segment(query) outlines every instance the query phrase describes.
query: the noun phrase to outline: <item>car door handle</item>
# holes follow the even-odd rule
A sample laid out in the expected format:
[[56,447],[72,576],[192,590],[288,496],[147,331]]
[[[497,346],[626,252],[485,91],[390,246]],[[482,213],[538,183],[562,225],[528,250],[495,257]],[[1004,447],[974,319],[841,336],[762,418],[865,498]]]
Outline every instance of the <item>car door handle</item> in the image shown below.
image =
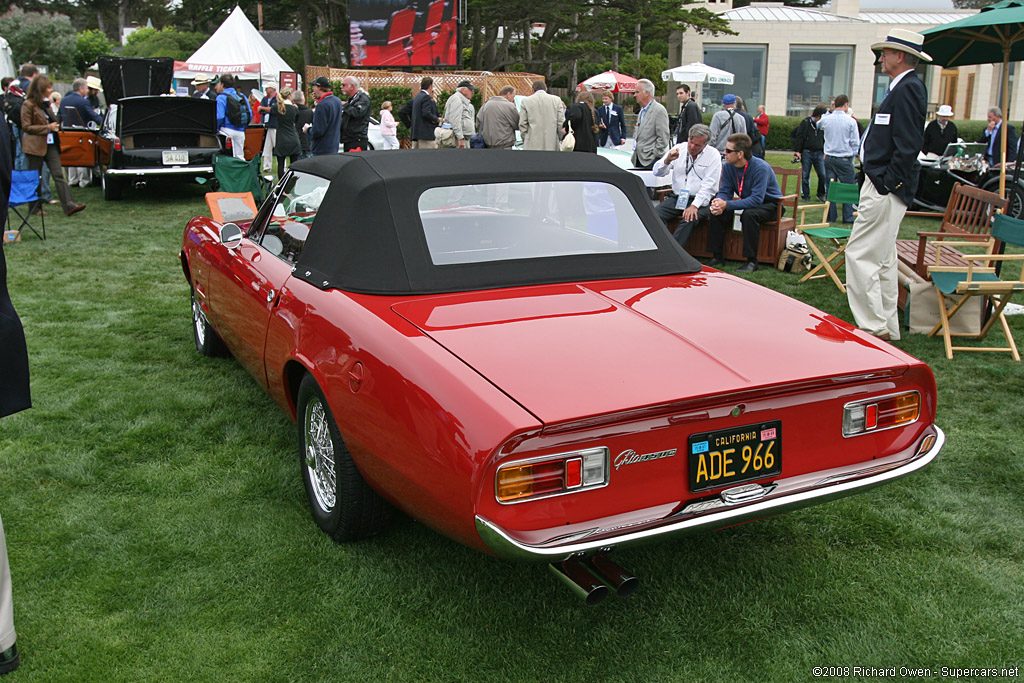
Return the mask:
[[267,303],[271,303],[273,300],[275,296],[275,291],[274,289],[270,289],[267,294],[266,299]]

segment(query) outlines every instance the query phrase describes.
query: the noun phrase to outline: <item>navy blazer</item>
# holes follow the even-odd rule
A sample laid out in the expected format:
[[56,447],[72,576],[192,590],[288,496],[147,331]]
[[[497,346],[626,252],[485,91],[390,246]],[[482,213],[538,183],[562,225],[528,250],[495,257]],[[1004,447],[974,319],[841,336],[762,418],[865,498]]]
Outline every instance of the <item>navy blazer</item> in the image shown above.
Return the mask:
[[912,203],[918,184],[920,169],[917,157],[923,143],[927,94],[925,86],[915,73],[910,72],[901,79],[882,102],[872,120],[863,145],[863,170],[881,195],[893,193],[909,207]]
[[[1007,139],[1007,158],[1010,163],[1016,161],[1018,141],[1016,131],[1013,125],[1004,120],[996,133],[992,156],[989,162],[995,165],[1001,163],[1001,139],[1004,127],[1009,131]],[[989,140],[988,132],[986,128],[976,142],[988,144]]]
[[[0,368],[0,418],[30,407],[28,354],[22,326],[8,294],[6,282],[6,263],[0,242]],[[10,145],[10,133],[6,119],[0,116],[0,195],[0,225],[6,226],[8,204],[13,166]]]
[[615,113],[613,118],[607,106],[603,105],[596,108],[599,120],[605,124],[605,127],[600,128],[600,144],[603,148],[610,136],[613,145],[619,146],[626,137],[626,127],[623,109],[620,105],[613,102],[610,106]]

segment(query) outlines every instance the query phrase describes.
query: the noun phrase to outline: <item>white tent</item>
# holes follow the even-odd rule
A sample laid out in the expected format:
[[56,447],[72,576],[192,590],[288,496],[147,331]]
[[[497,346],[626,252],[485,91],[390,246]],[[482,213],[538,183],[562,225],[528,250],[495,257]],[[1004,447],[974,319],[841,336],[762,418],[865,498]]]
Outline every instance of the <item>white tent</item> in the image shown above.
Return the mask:
[[12,60],[12,51],[6,39],[0,37],[0,77],[12,77],[17,75],[14,64]]
[[278,86],[280,71],[294,71],[266,41],[245,15],[238,5],[207,41],[186,61],[190,64],[219,65],[246,65],[260,63],[261,87],[265,88],[269,85]]

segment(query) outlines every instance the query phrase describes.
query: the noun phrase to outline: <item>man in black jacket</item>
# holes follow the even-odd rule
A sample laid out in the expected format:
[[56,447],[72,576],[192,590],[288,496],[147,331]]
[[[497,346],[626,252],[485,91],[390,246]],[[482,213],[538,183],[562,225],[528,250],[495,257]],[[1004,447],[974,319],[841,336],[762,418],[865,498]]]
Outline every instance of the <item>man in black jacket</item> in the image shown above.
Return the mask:
[[[28,355],[23,329],[9,296],[6,281],[7,270],[2,245],[0,241],[0,360],[0,418],[30,407]],[[2,522],[0,520],[0,675],[10,672],[18,667],[19,661],[13,617],[11,582]],[[10,146],[10,135],[6,120],[0,117],[0,219],[0,225],[6,225],[12,173],[12,156]]]
[[341,124],[341,142],[345,151],[364,151],[369,149],[367,133],[371,108],[371,101],[365,90],[361,89],[358,79],[348,76],[343,79],[342,90],[349,98],[345,103],[342,111]]
[[956,126],[950,119],[954,113],[949,104],[942,104],[936,114],[936,119],[929,123],[925,130],[922,152],[926,154],[931,153],[942,156],[949,144],[957,143],[958,137],[958,131]]
[[824,144],[824,133],[817,125],[821,118],[828,110],[827,105],[819,104],[814,109],[811,116],[805,118],[794,131],[791,137],[796,159],[802,162],[802,171],[801,198],[807,202],[810,198],[810,175],[812,165],[818,177],[818,186],[817,197],[818,201],[824,202],[825,179],[824,158],[823,150]]
[[425,76],[421,81],[421,88],[412,101],[410,120],[410,138],[414,149],[437,148],[434,131],[439,123],[437,106],[432,96],[433,86],[433,79]]
[[860,155],[865,176],[860,193],[858,212],[846,250],[847,285],[848,301],[856,322],[860,328],[884,340],[900,339],[897,305],[898,292],[896,239],[900,223],[915,195],[920,169],[917,156],[922,147],[927,96],[926,87],[913,71],[920,61],[930,62],[931,58],[921,50],[924,36],[904,29],[892,29],[885,41],[871,46],[873,51],[880,51],[881,70],[892,78],[884,97],[863,138]]
[[685,84],[680,84],[676,90],[677,98],[681,105],[675,132],[676,140],[676,144],[679,144],[688,142],[690,128],[694,125],[703,123],[703,119],[700,107],[692,97],[690,87]]

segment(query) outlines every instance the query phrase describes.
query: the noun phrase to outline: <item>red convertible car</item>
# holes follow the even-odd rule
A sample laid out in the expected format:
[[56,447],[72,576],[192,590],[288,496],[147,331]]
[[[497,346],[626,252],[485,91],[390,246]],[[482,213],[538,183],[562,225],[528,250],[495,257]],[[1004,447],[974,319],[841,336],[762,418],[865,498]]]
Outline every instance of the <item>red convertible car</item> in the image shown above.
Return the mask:
[[205,356],[230,351],[297,423],[300,468],[313,517],[322,530],[342,542],[381,531],[393,507],[466,545],[510,559],[543,561],[593,603],[613,588],[628,594],[637,581],[607,559],[610,549],[641,541],[728,526],[870,489],[919,469],[935,458],[945,438],[934,422],[937,388],[926,364],[832,316],[745,280],[702,266],[677,245],[656,216],[640,181],[595,155],[477,150],[470,153],[418,150],[321,156],[294,163],[251,222],[238,225],[197,216],[185,228],[180,260],[191,289],[195,344]]

